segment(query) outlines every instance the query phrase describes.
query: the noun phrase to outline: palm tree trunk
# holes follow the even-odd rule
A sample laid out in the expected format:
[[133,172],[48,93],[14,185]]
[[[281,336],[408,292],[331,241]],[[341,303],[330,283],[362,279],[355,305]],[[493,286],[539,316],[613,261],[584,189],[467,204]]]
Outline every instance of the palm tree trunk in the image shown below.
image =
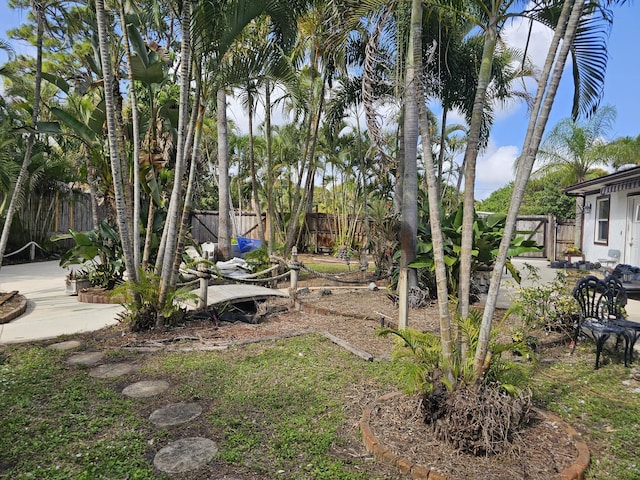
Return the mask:
[[[190,80],[190,61],[191,46],[190,37],[191,15],[191,1],[185,1],[183,5],[181,23],[182,37],[180,75],[180,93],[178,131],[176,154],[176,163],[174,177],[174,182],[167,214],[167,220],[165,226],[166,232],[164,249],[162,253],[162,271],[158,302],[160,309],[164,307],[171,284],[174,260],[176,254],[179,223],[182,201],[181,195],[182,178],[184,173],[186,156],[185,148],[187,129]],[[157,321],[157,327],[164,328],[164,318],[159,314]]]
[[221,255],[225,259],[231,258],[231,234],[229,188],[229,170],[228,147],[227,117],[226,114],[226,94],[221,87],[217,92],[217,115],[218,161],[219,189],[219,214],[218,237],[218,243]]
[[[438,195],[437,175],[433,162],[425,162],[428,193],[430,222],[432,234],[433,254],[435,266],[436,284],[438,303],[440,333],[443,357],[446,365],[453,365],[454,348],[449,305],[449,295],[447,283],[447,270],[445,262],[444,243],[440,218],[440,199]],[[423,142],[428,138],[428,122],[425,108],[421,102],[420,109],[421,130]]]
[[521,155],[522,160],[518,165],[512,196],[503,234],[491,279],[474,360],[474,368],[478,376],[482,374],[487,353],[502,271],[506,262],[510,241],[515,229],[517,214],[523,199],[525,190],[546,125],[568,55],[576,34],[577,28],[583,9],[585,0],[565,0],[558,24],[540,78]]
[[265,83],[265,126],[267,165],[267,177],[266,188],[267,202],[268,236],[268,251],[269,255],[273,255],[274,251],[275,235],[275,213],[273,193],[273,188],[275,181],[273,169],[271,119],[271,86],[268,80]]
[[440,150],[438,155],[437,172],[437,179],[436,184],[438,191],[438,198],[441,199],[442,197],[443,167],[446,145],[446,126],[448,111],[448,107],[445,105],[443,105],[443,110],[441,120],[440,145]]
[[[319,103],[314,123],[309,151],[308,155],[309,159],[309,167],[305,184],[304,195],[303,200],[300,205],[298,217],[303,225],[304,223],[305,213],[311,213],[313,209],[315,182],[315,177],[317,169],[315,154],[318,140],[318,135],[322,113],[324,107],[325,83],[323,79],[320,95]],[[297,239],[296,243],[299,243],[303,232],[302,227],[297,230]],[[306,205],[306,208],[301,208]]]
[[[440,217],[441,193],[438,182],[438,173],[435,168],[430,149],[424,147],[431,144],[427,110],[424,101],[418,101],[418,109],[422,141],[429,206],[429,215],[432,235],[433,253],[435,269],[440,331],[443,358],[445,365],[453,365],[454,350],[452,337],[451,318],[449,307],[449,295],[447,283],[447,268],[445,263],[444,240]],[[417,96],[419,100],[426,98],[424,83],[420,80],[417,84]],[[416,60],[418,71],[422,71],[422,60],[420,56]],[[456,380],[450,372],[445,372],[452,383]]]
[[499,6],[494,6],[495,10],[491,14],[487,28],[484,33],[484,46],[470,124],[467,147],[464,159],[464,178],[465,184],[463,200],[463,217],[460,259],[459,298],[459,308],[462,319],[466,319],[469,313],[471,272],[472,266],[473,233],[475,217],[475,188],[476,166],[483,120],[483,116],[486,99],[486,94],[491,78],[491,71],[493,58],[497,42],[498,17],[497,12]]
[[145,271],[148,267],[150,257],[152,237],[153,235],[153,226],[155,214],[156,210],[154,200],[150,196],[149,201],[148,213],[147,217],[145,239],[143,253],[141,264],[141,268]]
[[[285,254],[290,252],[291,248],[300,238],[302,231],[300,227],[304,213],[312,209],[314,184],[316,168],[315,160],[315,153],[320,122],[324,106],[325,86],[325,79],[322,79],[322,84],[318,100],[318,105],[314,112],[309,112],[301,165],[298,176],[298,191],[302,192],[296,196],[290,221],[287,231],[285,243]],[[307,165],[304,188],[300,189],[304,170]],[[312,85],[316,77],[312,75]]]
[[[7,211],[0,239],[0,269],[2,265],[7,246],[13,218],[20,204],[28,177],[28,168],[30,164],[35,137],[35,133],[31,132],[28,138],[22,164]],[[31,122],[31,127],[36,130],[39,114],[42,79],[42,55],[44,31],[44,6],[39,2],[32,1],[32,7],[36,20],[37,26],[36,49],[36,65],[35,80],[34,101]]]
[[[409,269],[409,263],[415,259],[417,239],[417,225],[418,221],[417,206],[417,146],[419,130],[418,102],[424,101],[418,95],[418,84],[421,72],[417,69],[422,53],[422,44],[421,40],[422,28],[422,3],[418,0],[412,0],[410,36],[407,50],[404,101],[404,163],[402,187],[402,214],[400,234],[401,240],[401,253],[400,268],[408,270],[408,287],[417,285],[417,279],[415,269]],[[401,320],[406,326],[406,320]]]
[[404,129],[403,125],[404,117],[404,107],[402,105],[400,119],[396,133],[397,154],[396,158],[397,172],[395,176],[396,184],[396,188],[394,189],[393,200],[393,212],[397,215],[401,214],[402,210],[402,195],[403,185],[404,167],[405,163],[404,159],[406,154],[405,152]]
[[130,98],[132,115],[133,153],[132,165],[133,175],[133,203],[132,222],[133,260],[136,268],[136,272],[141,263],[140,257],[141,253],[140,242],[140,197],[141,193],[140,174],[140,164],[139,160],[140,152],[140,138],[137,102],[131,57],[131,48],[130,48],[126,18],[123,0],[119,0],[120,13],[120,19],[126,58],[130,88]]
[[252,100],[250,97],[249,102],[248,123],[250,168],[251,174],[252,196],[253,200],[252,202],[257,221],[259,239],[263,244],[265,241],[265,235],[262,220],[262,213],[260,208],[258,190],[254,145],[253,119],[254,110]]
[[[200,156],[200,147],[202,135],[202,128],[205,110],[204,105],[201,105],[201,75],[198,74],[196,78],[197,85],[193,103],[195,107],[191,124],[189,138],[193,137],[190,167],[183,209],[182,213],[178,240],[172,275],[171,287],[175,288],[177,282],[179,267],[181,260],[181,256],[179,253],[183,250],[187,231],[189,228],[189,221],[191,217],[191,209],[193,202],[193,195],[197,166]],[[185,152],[190,149],[185,148]]]
[[114,78],[112,73],[105,11],[103,0],[95,0],[96,16],[98,29],[99,43],[104,85],[106,116],[111,169],[113,182],[117,219],[125,264],[128,278],[136,280],[137,274],[133,260],[132,247],[130,240],[129,226],[127,222],[127,209],[125,201],[121,162],[116,121],[114,91]]
[[87,165],[87,181],[89,185],[90,199],[91,208],[92,228],[97,231],[99,225],[98,210],[96,186],[96,182],[94,174],[95,168],[90,164],[91,160],[88,152],[86,161]]

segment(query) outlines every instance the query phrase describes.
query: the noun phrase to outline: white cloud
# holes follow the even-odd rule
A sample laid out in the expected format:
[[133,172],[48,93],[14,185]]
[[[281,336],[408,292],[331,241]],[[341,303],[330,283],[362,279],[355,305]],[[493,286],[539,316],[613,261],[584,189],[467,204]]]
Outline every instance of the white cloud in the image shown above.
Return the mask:
[[[527,93],[533,97],[537,89],[537,79],[546,59],[549,47],[553,34],[552,30],[536,22],[530,23],[530,21],[519,17],[514,17],[512,21],[502,30],[502,38],[508,47],[517,49],[523,54],[526,47],[527,60],[533,65],[533,75],[514,81],[513,88]],[[526,106],[522,99],[515,98],[503,103],[496,102],[494,106],[494,113],[496,121],[504,120],[524,110]]]
[[513,180],[514,174],[514,167],[515,161],[519,154],[519,148],[512,145],[498,147],[494,142],[490,141],[486,150],[478,157],[476,173],[476,199],[483,199],[487,197],[494,191],[506,185]]
[[[510,47],[517,48],[524,52],[525,47],[527,47],[527,57],[532,62],[535,67],[541,69],[545,62],[553,34],[552,30],[543,25],[538,22],[531,24],[529,20],[521,18],[515,17],[512,22],[505,27],[502,34],[505,41]],[[531,25],[531,35],[528,46],[527,41]]]
[[[241,93],[239,89],[235,89],[233,95],[227,95],[227,101],[228,107],[227,112],[228,118],[234,122],[240,133],[244,135],[248,133],[248,115],[247,111],[243,106],[240,99]],[[271,118],[272,125],[282,125],[292,121],[292,116],[285,113],[282,101],[276,107],[272,107]],[[260,100],[255,107],[253,123],[255,128],[264,121],[265,113],[265,109],[262,102],[263,96],[261,91]],[[280,87],[276,87],[271,96],[272,102],[276,101],[285,93]]]

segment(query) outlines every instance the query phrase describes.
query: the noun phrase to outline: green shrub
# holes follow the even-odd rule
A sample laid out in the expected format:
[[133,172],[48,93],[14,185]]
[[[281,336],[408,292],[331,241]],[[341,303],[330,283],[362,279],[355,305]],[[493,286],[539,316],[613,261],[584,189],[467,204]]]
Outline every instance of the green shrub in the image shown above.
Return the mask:
[[70,265],[82,265],[92,285],[110,289],[121,283],[126,269],[119,234],[105,219],[99,225],[98,229],[87,232],[77,232],[70,229],[68,234],[55,235],[50,240],[55,241],[66,239],[74,239],[75,245],[65,252],[60,261],[60,266],[64,268]]
[[[506,343],[496,342],[496,331],[492,331],[490,346],[489,364],[482,378],[478,378],[474,368],[474,357],[479,337],[482,314],[479,310],[472,309],[468,318],[464,320],[458,319],[459,332],[462,337],[460,342],[454,342],[454,365],[445,363],[440,338],[431,332],[420,332],[410,328],[403,329],[379,328],[379,335],[385,336],[389,334],[397,335],[401,340],[392,350],[392,359],[400,363],[402,380],[405,386],[405,392],[409,394],[431,394],[436,386],[442,382],[450,391],[462,386],[471,386],[479,382],[496,385],[501,389],[511,394],[516,394],[520,386],[524,384],[527,377],[521,364],[501,358],[505,351],[516,351],[526,357],[533,358],[533,352],[524,338]],[[458,350],[458,345],[464,345],[463,350]]]
[[505,318],[515,315],[521,319],[526,329],[542,329],[548,332],[560,332],[571,336],[577,315],[579,314],[578,305],[572,295],[573,282],[569,281],[567,273],[559,269],[553,281],[545,284],[540,281],[539,269],[528,264],[524,264],[529,273],[529,278],[534,279],[534,285],[519,288],[512,304],[505,314]]
[[155,327],[158,317],[163,316],[166,327],[176,325],[178,321],[184,317],[185,311],[178,306],[177,302],[197,299],[198,295],[187,287],[182,287],[168,293],[165,304],[162,308],[158,302],[161,276],[139,269],[138,282],[128,281],[120,285],[113,290],[112,296],[121,299],[121,304],[127,309],[119,316],[120,320],[130,324],[132,331],[141,331]]

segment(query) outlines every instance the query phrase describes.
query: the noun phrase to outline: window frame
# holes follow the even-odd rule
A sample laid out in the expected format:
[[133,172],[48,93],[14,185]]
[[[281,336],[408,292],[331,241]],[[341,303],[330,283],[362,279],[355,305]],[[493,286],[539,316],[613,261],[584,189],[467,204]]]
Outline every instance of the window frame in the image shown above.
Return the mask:
[[[611,204],[610,196],[601,196],[596,198],[595,203],[594,236],[594,244],[604,245],[608,245],[610,226]],[[606,217],[601,214],[601,206],[605,203],[607,203],[607,208]],[[603,229],[605,233],[603,235]]]

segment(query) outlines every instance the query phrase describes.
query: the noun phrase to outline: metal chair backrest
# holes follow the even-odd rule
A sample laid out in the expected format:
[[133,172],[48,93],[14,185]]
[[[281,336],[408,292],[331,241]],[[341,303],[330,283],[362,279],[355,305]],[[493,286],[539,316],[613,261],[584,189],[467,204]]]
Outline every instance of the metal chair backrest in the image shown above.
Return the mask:
[[572,293],[580,307],[581,322],[588,319],[593,319],[600,322],[605,321],[609,313],[608,308],[609,300],[607,284],[597,277],[590,275],[579,280],[574,288]]
[[607,293],[609,301],[608,304],[608,313],[611,318],[623,319],[627,316],[624,310],[628,299],[626,290],[617,276],[609,275],[603,280],[607,288]]
[[620,250],[616,249],[609,249],[608,251],[608,255],[610,258],[611,259],[617,263],[619,261],[621,253]]

